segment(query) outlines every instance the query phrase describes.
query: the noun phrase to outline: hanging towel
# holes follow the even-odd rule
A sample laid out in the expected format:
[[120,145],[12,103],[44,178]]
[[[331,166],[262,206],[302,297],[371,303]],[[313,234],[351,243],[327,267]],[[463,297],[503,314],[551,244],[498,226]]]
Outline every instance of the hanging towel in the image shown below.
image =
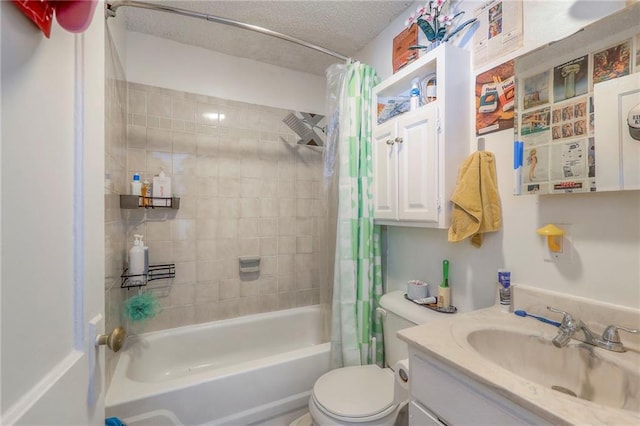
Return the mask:
[[501,204],[497,184],[495,161],[493,153],[482,151],[477,151],[465,160],[459,171],[457,183],[451,198],[453,208],[451,224],[448,234],[448,241],[455,243],[471,236],[471,244],[476,247],[481,247],[483,233],[497,231],[501,225]]

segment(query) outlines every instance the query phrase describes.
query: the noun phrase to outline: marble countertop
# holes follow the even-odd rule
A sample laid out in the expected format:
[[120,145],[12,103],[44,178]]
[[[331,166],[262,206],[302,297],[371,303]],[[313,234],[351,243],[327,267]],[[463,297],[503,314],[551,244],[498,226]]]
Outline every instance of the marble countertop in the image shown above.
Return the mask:
[[[640,412],[613,408],[561,393],[517,375],[505,368],[482,357],[467,340],[467,336],[474,331],[490,329],[507,330],[523,333],[550,341],[557,335],[557,328],[531,318],[523,318],[510,313],[502,312],[498,306],[462,314],[456,314],[435,322],[410,328],[400,331],[398,335],[401,339],[424,353],[472,378],[526,409],[554,424],[640,425]],[[616,353],[599,348],[591,347],[595,349],[591,355],[602,359],[607,359],[634,371],[640,371],[640,352],[632,349],[624,353]],[[633,382],[630,386],[638,393],[640,384]],[[572,340],[570,345],[580,345],[578,341]],[[524,361],[515,359],[514,363]]]

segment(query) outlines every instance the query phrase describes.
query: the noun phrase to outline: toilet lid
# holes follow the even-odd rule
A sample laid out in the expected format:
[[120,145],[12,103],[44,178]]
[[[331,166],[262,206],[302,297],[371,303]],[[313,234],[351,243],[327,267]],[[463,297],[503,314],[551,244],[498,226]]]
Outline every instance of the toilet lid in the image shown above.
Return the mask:
[[375,365],[340,368],[329,372],[320,377],[316,382],[313,389],[313,397],[328,414],[344,418],[373,420],[386,415],[395,409],[394,400],[394,377],[391,369],[382,369]]

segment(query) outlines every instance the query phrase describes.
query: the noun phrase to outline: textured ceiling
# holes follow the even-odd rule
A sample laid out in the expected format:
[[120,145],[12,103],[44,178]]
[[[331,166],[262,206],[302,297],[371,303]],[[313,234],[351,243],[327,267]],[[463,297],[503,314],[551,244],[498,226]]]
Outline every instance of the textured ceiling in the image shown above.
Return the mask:
[[[262,27],[294,37],[349,57],[354,55],[411,5],[412,1],[403,0],[389,1],[272,1],[268,0],[256,1],[233,0],[229,1],[155,1],[160,4],[217,16]],[[251,59],[322,76],[327,66],[340,60],[320,52],[262,34],[242,29],[168,13],[130,7],[123,7],[118,10],[118,19],[126,19],[127,29],[227,54]]]

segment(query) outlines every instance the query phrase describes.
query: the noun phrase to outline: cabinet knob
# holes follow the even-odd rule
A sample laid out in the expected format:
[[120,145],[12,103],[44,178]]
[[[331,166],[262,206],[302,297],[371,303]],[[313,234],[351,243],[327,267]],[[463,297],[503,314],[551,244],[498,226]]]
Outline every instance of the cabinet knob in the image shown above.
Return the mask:
[[396,137],[395,140],[396,143],[401,143],[403,142],[403,138],[401,137]]
[[394,143],[395,142],[391,139],[388,139],[386,142],[387,145],[393,145]]

